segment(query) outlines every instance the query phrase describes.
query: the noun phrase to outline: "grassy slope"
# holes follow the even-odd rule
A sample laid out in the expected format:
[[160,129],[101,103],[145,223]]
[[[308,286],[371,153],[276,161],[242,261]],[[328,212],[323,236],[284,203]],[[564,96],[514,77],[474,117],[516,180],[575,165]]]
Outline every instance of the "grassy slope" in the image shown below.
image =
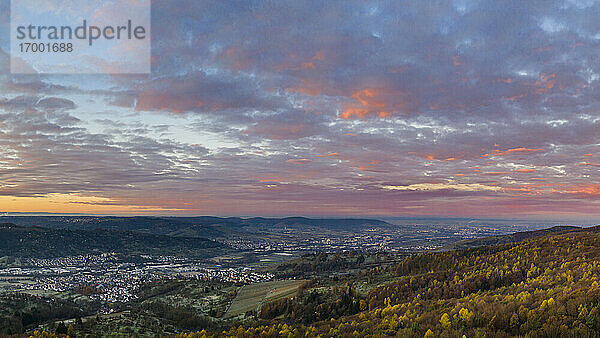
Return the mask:
[[225,316],[227,318],[235,317],[248,311],[256,311],[263,302],[277,300],[282,298],[293,297],[296,293],[298,287],[307,281],[301,280],[284,280],[280,281],[274,281],[258,283],[247,285],[240,289],[237,296],[233,301]]

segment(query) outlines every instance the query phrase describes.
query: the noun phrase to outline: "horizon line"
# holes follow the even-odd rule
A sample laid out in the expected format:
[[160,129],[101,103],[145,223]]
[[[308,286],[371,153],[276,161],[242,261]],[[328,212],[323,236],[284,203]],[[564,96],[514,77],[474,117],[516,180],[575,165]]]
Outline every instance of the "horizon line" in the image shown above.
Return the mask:
[[598,223],[600,224],[600,220],[589,218],[552,218],[548,219],[523,217],[517,218],[493,216],[455,216],[433,215],[409,215],[401,216],[379,215],[302,215],[295,214],[285,215],[231,215],[197,214],[183,215],[165,214],[120,214],[116,213],[112,214],[76,213],[35,212],[0,212],[0,217],[64,217],[111,217],[132,218],[136,217],[175,218],[192,218],[201,217],[230,218],[240,218],[244,219],[255,218],[268,218],[272,219],[283,218],[331,219],[374,219],[378,220],[407,219],[446,219],[469,220],[504,221],[522,221],[527,222],[531,221],[540,222],[584,222],[589,224]]

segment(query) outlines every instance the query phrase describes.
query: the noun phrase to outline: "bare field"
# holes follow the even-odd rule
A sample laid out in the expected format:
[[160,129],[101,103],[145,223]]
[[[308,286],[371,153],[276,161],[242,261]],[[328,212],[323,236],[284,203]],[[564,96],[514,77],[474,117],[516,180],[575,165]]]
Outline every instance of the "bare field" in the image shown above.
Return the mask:
[[263,302],[296,296],[298,287],[307,280],[283,280],[281,281],[274,281],[258,283],[244,286],[239,290],[237,296],[233,301],[224,317],[229,318],[234,317],[252,310],[257,310]]

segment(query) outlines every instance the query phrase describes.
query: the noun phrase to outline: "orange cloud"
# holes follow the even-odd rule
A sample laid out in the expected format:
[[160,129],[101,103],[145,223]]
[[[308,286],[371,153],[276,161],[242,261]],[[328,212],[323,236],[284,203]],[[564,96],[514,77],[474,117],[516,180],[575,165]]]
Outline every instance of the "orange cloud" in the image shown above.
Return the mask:
[[[310,69],[317,69],[315,61],[323,61],[325,58],[323,51],[316,51],[309,61],[301,60],[301,56],[293,53],[288,55],[288,62],[283,64],[276,65],[275,69],[279,71],[286,70],[292,70],[296,71]],[[300,66],[297,65],[300,64]]]
[[397,191],[427,191],[446,190],[469,191],[500,191],[503,189],[497,186],[491,185],[477,184],[479,183],[469,184],[445,183],[417,183],[419,184],[403,185],[388,185],[381,187],[386,190]]
[[483,155],[480,157],[499,156],[504,156],[516,154],[523,154],[541,152],[545,150],[543,149],[533,149],[522,147],[518,147],[520,148],[514,148],[503,151],[497,150],[493,150],[491,154],[489,153]]
[[451,61],[452,60],[454,66],[459,66],[463,64],[461,62],[459,56],[455,55],[451,57]]
[[375,165],[376,167],[379,163],[380,165],[380,161],[375,160],[373,161],[368,162],[368,164],[364,165],[359,165],[357,168],[362,171],[378,171],[376,170],[375,169]]
[[299,159],[290,159],[285,162],[296,164],[305,164],[311,161],[308,159],[303,158]]
[[515,170],[516,172],[523,173],[532,173],[536,171],[535,169],[525,168],[521,168],[523,169],[519,169]]
[[558,192],[559,192],[576,195],[582,195],[594,197],[600,197],[600,184],[583,184],[574,186],[571,187]]
[[331,152],[333,153],[326,154],[316,155],[316,157],[329,157],[336,156],[340,155],[336,152]]
[[303,63],[302,66],[303,69],[307,69],[309,68],[314,69],[316,68],[312,61],[308,61],[310,62]]
[[535,92],[539,94],[546,93],[551,89],[553,88],[555,84],[555,80],[554,79],[556,75],[554,74],[548,74],[542,73],[540,81],[536,81],[536,85],[540,87]]
[[353,98],[357,100],[364,106],[371,106],[377,108],[381,108],[385,107],[385,104],[378,102],[374,99],[373,98],[377,95],[378,95],[376,90],[372,89],[364,89],[364,90],[357,92],[352,95],[352,99]]
[[406,106],[403,93],[396,91],[385,90],[383,89],[367,88],[354,93],[350,96],[356,101],[345,105],[343,110],[340,114],[339,117],[343,119],[349,119],[353,117],[362,118],[369,116],[376,116],[380,118],[385,118],[391,116],[395,112],[406,110]]
[[526,96],[526,94],[522,94],[518,95],[516,95],[509,97],[507,97],[505,98],[511,101],[515,101]]
[[455,161],[460,159],[464,155],[460,155],[448,157],[444,157],[433,154],[424,154],[426,155],[422,155],[425,159],[429,161],[438,160],[444,162]]
[[278,178],[267,178],[263,179],[259,179],[259,182],[262,183],[274,183],[281,182],[282,180]]

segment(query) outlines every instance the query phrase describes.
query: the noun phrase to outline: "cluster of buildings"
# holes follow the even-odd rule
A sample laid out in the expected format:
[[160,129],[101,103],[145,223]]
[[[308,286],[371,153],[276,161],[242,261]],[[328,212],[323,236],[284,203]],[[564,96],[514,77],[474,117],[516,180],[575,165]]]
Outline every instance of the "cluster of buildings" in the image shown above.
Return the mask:
[[82,294],[91,298],[107,302],[126,302],[136,298],[138,289],[146,283],[161,279],[190,278],[205,280],[214,280],[239,283],[249,283],[265,281],[272,279],[273,275],[266,273],[258,273],[247,267],[240,267],[236,268],[215,266],[208,266],[204,263],[177,257],[165,256],[142,256],[134,261],[120,258],[115,254],[102,254],[59,258],[53,259],[27,259],[18,267],[9,267],[0,269],[0,279],[3,283],[0,289],[16,291],[21,290],[41,290],[55,292],[73,292]]
[[259,254],[269,252],[292,252],[296,253],[324,251],[322,252],[330,252],[356,250],[367,251],[391,251],[395,250],[394,244],[395,236],[389,229],[376,228],[354,232],[350,231],[323,232],[316,229],[313,231],[306,229],[301,232],[291,229],[274,229],[273,231],[276,235],[259,240],[255,240],[241,237],[218,239],[218,241],[240,250],[250,250]]
[[190,271],[182,273],[181,276],[189,277],[201,280],[215,280],[227,282],[232,282],[246,284],[268,281],[274,278],[274,275],[270,273],[259,273],[249,268],[224,268],[214,267],[212,268],[202,268],[194,271]]

